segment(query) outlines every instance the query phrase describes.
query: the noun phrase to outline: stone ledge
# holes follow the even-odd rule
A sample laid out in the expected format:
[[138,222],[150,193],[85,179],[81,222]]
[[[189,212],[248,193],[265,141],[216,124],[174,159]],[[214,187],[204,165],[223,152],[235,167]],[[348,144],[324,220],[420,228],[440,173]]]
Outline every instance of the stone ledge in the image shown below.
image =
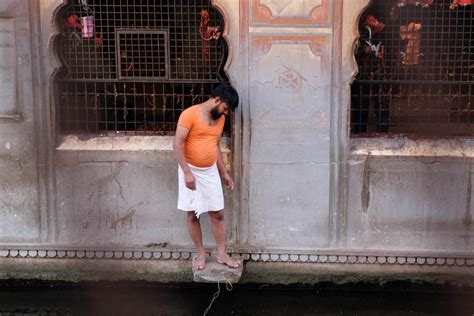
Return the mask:
[[[128,136],[120,133],[115,136],[104,136],[96,137],[89,135],[80,136],[76,135],[66,135],[61,137],[59,144],[56,149],[60,151],[158,151],[173,152],[172,148],[173,136]],[[220,145],[221,151],[224,153],[230,153],[231,140],[227,137],[222,137]]]
[[459,158],[463,159],[470,158],[474,158],[474,139],[470,138],[455,137],[444,139],[424,139],[422,138],[412,139],[406,136],[383,136],[379,137],[366,138],[360,137],[354,137],[350,139],[350,156],[375,156],[418,157]]
[[198,270],[193,268],[194,282],[209,283],[215,283],[220,282],[224,283],[228,282],[233,283],[238,283],[242,275],[243,267],[243,261],[244,260],[240,259],[240,266],[237,268],[230,268],[223,264],[218,263],[216,258],[212,257],[206,257],[206,264],[204,270]]
[[[329,282],[339,284],[359,282],[378,283],[382,284],[391,281],[400,281],[421,282],[467,286],[474,287],[474,271],[471,267],[447,266],[421,266],[413,265],[399,266],[395,265],[389,266],[377,264],[362,264],[358,265],[309,263],[256,262],[246,262],[239,284],[257,283],[262,284],[315,284],[321,282]],[[163,283],[193,283],[191,261],[139,260],[96,259],[0,258],[0,280],[16,279],[25,280],[63,281],[68,282],[137,281]]]

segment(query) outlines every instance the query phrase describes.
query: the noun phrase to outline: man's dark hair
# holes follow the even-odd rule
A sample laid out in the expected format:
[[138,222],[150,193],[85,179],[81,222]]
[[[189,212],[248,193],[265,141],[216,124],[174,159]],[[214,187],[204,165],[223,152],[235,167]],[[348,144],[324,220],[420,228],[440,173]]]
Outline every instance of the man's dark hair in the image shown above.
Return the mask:
[[239,97],[237,91],[227,82],[223,82],[219,84],[212,90],[211,97],[219,97],[223,102],[227,103],[231,110],[234,111],[235,109],[238,105],[239,101]]

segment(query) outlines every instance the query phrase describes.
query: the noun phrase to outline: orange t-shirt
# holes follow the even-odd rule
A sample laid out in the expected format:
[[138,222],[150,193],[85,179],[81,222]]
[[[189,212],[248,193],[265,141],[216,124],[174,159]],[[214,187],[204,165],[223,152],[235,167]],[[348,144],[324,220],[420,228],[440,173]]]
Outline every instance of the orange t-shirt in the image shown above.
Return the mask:
[[197,167],[208,167],[214,164],[217,159],[217,145],[225,124],[225,116],[223,115],[219,120],[217,124],[210,126],[203,121],[199,112],[199,105],[194,105],[183,111],[180,116],[178,122],[178,126],[186,127],[189,131],[184,144],[185,157],[187,162]]

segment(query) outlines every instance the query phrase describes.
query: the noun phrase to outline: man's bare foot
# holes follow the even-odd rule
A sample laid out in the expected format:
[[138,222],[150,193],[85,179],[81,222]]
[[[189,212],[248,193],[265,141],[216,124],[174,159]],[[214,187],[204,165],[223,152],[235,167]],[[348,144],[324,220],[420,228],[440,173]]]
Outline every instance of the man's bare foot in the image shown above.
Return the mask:
[[206,258],[205,259],[205,254],[198,254],[198,256],[193,259],[192,264],[193,269],[202,270],[203,270],[205,266],[205,262]]
[[230,257],[226,254],[221,254],[223,255],[218,255],[217,258],[218,263],[227,265],[228,267],[233,268],[238,268],[240,265],[240,261],[236,259],[234,259]]

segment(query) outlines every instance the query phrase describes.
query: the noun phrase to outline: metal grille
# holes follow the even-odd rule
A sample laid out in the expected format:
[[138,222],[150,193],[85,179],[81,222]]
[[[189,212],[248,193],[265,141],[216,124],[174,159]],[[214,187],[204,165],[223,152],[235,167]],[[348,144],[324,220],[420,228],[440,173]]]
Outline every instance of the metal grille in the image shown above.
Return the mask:
[[[223,69],[227,56],[227,44],[222,37],[224,22],[222,15],[210,4],[210,0],[70,0],[58,13],[56,18],[59,35],[54,44],[62,65],[55,78],[58,113],[61,130],[68,133],[111,134],[123,133],[130,134],[153,134],[166,135],[174,133],[179,115],[183,109],[207,99],[216,83],[228,80]],[[225,133],[230,133],[230,122],[226,122]]]
[[355,55],[360,70],[351,88],[351,131],[353,135],[382,132],[440,136],[449,135],[472,135],[474,131],[474,67],[474,7],[467,1],[462,2],[447,0],[386,0],[374,1],[361,17],[359,25],[360,37],[357,44]]
[[167,31],[153,31],[141,30],[137,31],[129,30],[116,30],[117,55],[119,79],[146,79],[150,78],[161,79],[166,79],[168,76],[168,48]]
[[58,99],[58,104],[68,106],[60,106],[60,125],[62,130],[76,132],[87,131],[91,132],[96,131],[103,135],[110,135],[119,134],[124,130],[126,134],[145,135],[173,135],[178,117],[186,104],[194,104],[204,102],[215,84],[189,83],[178,84],[173,83],[133,82],[92,82],[68,81],[62,83]]

